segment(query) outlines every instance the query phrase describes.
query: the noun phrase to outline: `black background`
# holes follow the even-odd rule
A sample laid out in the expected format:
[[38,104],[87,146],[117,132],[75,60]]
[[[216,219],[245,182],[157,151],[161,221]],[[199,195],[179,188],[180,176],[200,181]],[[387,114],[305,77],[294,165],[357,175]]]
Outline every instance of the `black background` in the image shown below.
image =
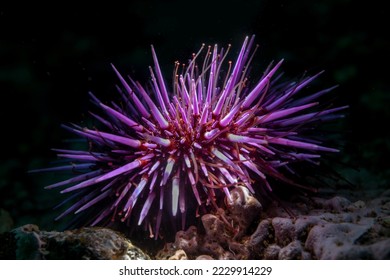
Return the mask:
[[116,99],[114,85],[117,81],[109,65],[113,63],[123,72],[144,83],[148,81],[149,73],[148,66],[152,64],[150,44],[155,46],[165,76],[170,78],[175,60],[186,61],[203,43],[224,45],[233,44],[232,55],[237,53],[245,36],[255,34],[260,47],[253,64],[259,74],[271,60],[285,58],[284,71],[288,76],[297,77],[306,70],[311,74],[325,68],[325,73],[318,82],[323,87],[339,84],[339,88],[333,91],[339,105],[347,104],[351,106],[341,128],[344,133],[342,160],[350,166],[359,167],[360,173],[345,171],[345,175],[357,185],[371,187],[387,185],[389,152],[390,88],[388,83],[390,41],[388,35],[388,15],[381,1],[324,0],[314,1],[305,0],[299,1],[203,1],[155,1],[147,0],[118,3],[95,3],[89,6],[81,6],[58,2],[40,6],[33,2],[29,4],[14,2],[13,7],[0,4],[0,131],[1,135],[0,190],[0,207],[11,213],[15,226],[27,223],[36,223],[46,229],[53,228],[52,218],[56,213],[50,209],[60,200],[56,191],[43,191],[43,186],[57,179],[52,175],[36,175],[26,174],[29,169],[47,166],[56,157],[51,147],[64,147],[63,139],[70,138],[68,134],[60,128],[60,124],[71,122],[79,123],[85,119],[86,112],[92,108],[88,100],[87,92],[91,90],[104,101]]

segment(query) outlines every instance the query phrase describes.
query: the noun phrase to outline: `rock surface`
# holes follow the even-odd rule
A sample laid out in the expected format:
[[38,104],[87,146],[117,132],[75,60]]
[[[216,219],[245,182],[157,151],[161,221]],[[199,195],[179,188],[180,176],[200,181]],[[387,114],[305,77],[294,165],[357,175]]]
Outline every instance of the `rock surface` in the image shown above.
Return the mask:
[[[339,193],[328,198],[320,197],[297,197],[287,204],[293,217],[276,204],[263,209],[261,204],[242,186],[231,191],[231,200],[226,202],[226,208],[202,216],[200,227],[191,226],[187,230],[177,232],[174,242],[165,244],[164,248],[153,254],[150,258],[175,260],[198,259],[207,260],[218,259],[390,259],[390,190],[372,194],[356,192],[353,194]],[[149,259],[148,255],[144,253],[121,234],[106,228],[82,228],[78,230],[59,232],[40,231],[36,225],[26,225],[0,234],[0,259]]]
[[93,259],[97,260],[118,259],[130,259],[134,260],[143,259],[151,259],[138,248],[132,245],[130,241],[120,234],[112,230],[104,228],[83,228],[76,230],[57,232],[40,231],[37,225],[28,224],[5,233],[0,234],[0,259],[28,259],[32,260],[49,259],[59,260],[64,259]]
[[[177,233],[175,242],[167,244],[157,255],[157,259],[169,259],[179,253],[185,254],[188,259],[390,259],[390,191],[386,191],[378,195],[362,200],[353,197],[335,196],[328,199],[314,197],[309,199],[304,197],[289,206],[296,216],[291,217],[284,209],[276,205],[262,211],[261,205],[244,189],[239,189],[232,194],[233,199],[225,210],[220,209],[216,214],[207,214],[201,217],[204,231],[191,226],[187,231],[181,231]],[[254,229],[248,226],[252,223],[259,223]]]
[[[296,217],[290,217],[279,207],[269,208],[264,215],[265,219],[260,222],[257,228],[249,238],[248,243],[252,248],[253,258],[274,259],[277,254],[277,259],[390,259],[390,226],[388,222],[390,217],[390,191],[385,191],[371,197],[363,193],[351,195],[347,198],[342,196],[337,196],[327,199],[314,197],[305,201],[294,204],[295,208],[291,205]],[[357,197],[367,197],[363,201]]]
[[219,209],[215,214],[206,214],[201,217],[203,230],[192,226],[185,231],[180,231],[176,233],[175,242],[166,244],[164,248],[157,253],[156,259],[171,259],[184,251],[187,259],[218,259],[222,260],[231,259],[250,259],[250,251],[248,246],[242,242],[250,225],[252,224],[256,217],[259,217],[262,207],[260,203],[252,196],[246,188],[239,187],[231,191],[231,201],[227,201],[227,210]]

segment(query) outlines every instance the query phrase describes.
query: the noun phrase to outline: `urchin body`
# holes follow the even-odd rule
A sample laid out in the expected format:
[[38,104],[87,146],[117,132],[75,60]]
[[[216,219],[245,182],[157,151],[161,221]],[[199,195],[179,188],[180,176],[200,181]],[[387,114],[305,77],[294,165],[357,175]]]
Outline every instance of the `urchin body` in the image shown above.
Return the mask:
[[[146,89],[140,83],[125,78],[114,68],[121,85],[118,89],[122,98],[120,103],[104,104],[91,93],[92,101],[101,109],[102,115],[92,114],[103,126],[98,128],[83,128],[76,125],[64,127],[89,141],[89,151],[55,149],[60,157],[68,158],[71,164],[45,170],[73,170],[77,175],[67,180],[51,185],[46,188],[65,187],[61,193],[73,193],[73,203],[59,218],[70,213],[79,213],[89,209],[93,214],[87,222],[92,225],[119,220],[133,226],[143,226],[153,235],[159,232],[164,214],[179,220],[184,228],[186,215],[196,213],[198,209],[209,209],[217,206],[220,197],[230,200],[230,190],[242,184],[253,193],[273,190],[268,178],[295,184],[286,174],[294,174],[294,164],[298,162],[315,163],[323,152],[338,152],[306,136],[305,131],[316,123],[340,117],[337,112],[346,107],[322,108],[316,100],[333,88],[299,97],[299,93],[319,75],[305,77],[299,81],[278,83],[280,76],[276,75],[282,61],[268,68],[256,84],[248,82],[248,68],[253,55],[252,49],[254,38],[247,37],[234,64],[224,62],[227,52],[217,46],[202,49],[183,67],[176,63],[172,90],[166,86],[154,49],[152,51],[155,68],[150,68],[151,76],[150,87]],[[202,64],[196,63],[203,52]]]

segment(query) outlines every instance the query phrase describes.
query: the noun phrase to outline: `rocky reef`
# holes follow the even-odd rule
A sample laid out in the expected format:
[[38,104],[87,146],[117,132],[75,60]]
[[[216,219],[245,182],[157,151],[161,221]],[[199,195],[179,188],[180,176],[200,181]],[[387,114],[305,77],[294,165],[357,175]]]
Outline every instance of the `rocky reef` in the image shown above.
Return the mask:
[[[286,213],[281,206],[275,205],[262,212],[260,203],[243,188],[232,191],[232,201],[225,211],[221,209],[216,215],[209,214],[202,216],[203,232],[192,226],[188,230],[177,232],[175,241],[166,245],[157,255],[157,259],[390,259],[390,191],[386,191],[372,199],[351,201],[343,196],[335,196],[329,199],[317,198],[300,198],[294,205],[294,218]],[[250,225],[258,222],[257,227],[252,231]]]
[[[231,200],[226,200],[226,208],[201,216],[201,223],[198,227],[192,226],[185,230],[177,232],[174,242],[165,244],[159,251],[149,255],[142,251],[142,243],[137,247],[121,233],[105,228],[83,228],[75,230],[60,232],[41,231],[36,225],[27,225],[0,233],[0,259],[171,259],[175,260],[190,259],[390,259],[390,190],[378,191],[372,194],[361,192],[339,193],[328,198],[318,197],[297,197],[286,203],[295,216],[288,213],[278,204],[271,205],[264,209],[258,200],[243,186],[231,191]],[[12,224],[8,216],[3,212],[2,216],[8,221],[8,227]]]
[[192,225],[188,230],[177,232],[175,242],[166,244],[164,248],[157,253],[156,258],[159,259],[249,259],[251,254],[249,248],[245,246],[243,241],[248,228],[255,219],[260,216],[262,208],[261,204],[249,192],[245,187],[239,187],[231,191],[231,200],[226,201],[226,210],[220,209],[214,214],[206,214],[201,217],[203,228],[202,232]]
[[123,260],[130,259],[135,260],[140,259],[144,260],[150,258],[121,234],[112,230],[105,228],[83,228],[75,230],[61,232],[51,231],[53,232],[42,231],[35,225],[29,224],[17,228],[11,231],[0,234],[0,259],[28,259],[32,260],[51,259],[57,260],[66,259],[91,259],[95,260],[112,259],[118,259]]

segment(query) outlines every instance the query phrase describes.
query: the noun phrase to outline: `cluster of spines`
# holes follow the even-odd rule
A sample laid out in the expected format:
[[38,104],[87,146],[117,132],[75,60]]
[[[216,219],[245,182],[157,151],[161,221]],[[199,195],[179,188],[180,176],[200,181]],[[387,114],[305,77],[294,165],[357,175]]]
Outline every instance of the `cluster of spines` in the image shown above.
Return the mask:
[[[280,76],[274,77],[283,60],[268,68],[258,83],[251,87],[247,77],[248,68],[253,56],[254,37],[246,38],[234,66],[229,62],[228,71],[223,75],[223,64],[228,51],[220,50],[216,45],[207,49],[201,70],[196,61],[204,50],[204,45],[179,75],[178,62],[174,72],[172,94],[168,91],[153,46],[152,51],[155,69],[150,68],[151,84],[148,90],[130,78],[126,79],[113,67],[122,87],[117,87],[122,99],[120,105],[113,102],[110,106],[104,104],[91,93],[91,98],[104,114],[91,114],[106,128],[90,129],[74,125],[65,127],[72,132],[88,140],[91,148],[87,151],[55,149],[59,157],[68,158],[73,164],[65,166],[46,169],[51,171],[66,170],[76,171],[79,175],[46,187],[50,189],[70,185],[60,192],[64,193],[73,192],[71,199],[79,199],[58,218],[73,212],[79,213],[100,203],[99,212],[89,221],[93,225],[100,224],[105,218],[114,221],[118,217],[123,221],[137,220],[137,226],[146,221],[145,225],[151,232],[159,232],[164,208],[174,217],[180,211],[184,227],[186,212],[195,211],[189,208],[193,199],[199,207],[216,204],[217,195],[220,191],[230,200],[229,188],[244,184],[253,193],[259,192],[255,188],[264,188],[272,192],[268,177],[294,184],[285,174],[295,172],[290,163],[305,161],[313,162],[320,157],[320,152],[337,152],[338,150],[323,146],[319,142],[301,135],[302,128],[317,122],[341,117],[335,113],[347,107],[314,110],[318,105],[317,99],[334,88],[330,88],[296,99],[297,94],[320,74],[304,78],[297,82],[284,82],[277,84]],[[138,207],[138,218],[131,214]]]

